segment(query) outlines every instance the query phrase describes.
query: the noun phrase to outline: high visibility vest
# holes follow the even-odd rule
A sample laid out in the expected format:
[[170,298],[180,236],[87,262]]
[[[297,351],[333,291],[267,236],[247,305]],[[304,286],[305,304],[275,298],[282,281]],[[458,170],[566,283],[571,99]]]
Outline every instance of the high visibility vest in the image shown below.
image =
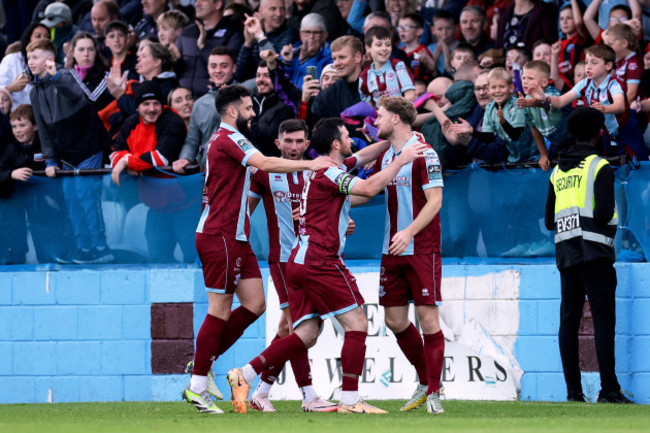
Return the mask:
[[609,164],[606,160],[595,155],[590,155],[580,162],[578,166],[564,173],[557,165],[553,171],[550,180],[553,186],[555,194],[555,222],[556,228],[555,241],[556,245],[575,238],[582,238],[583,248],[588,249],[591,242],[602,244],[608,247],[613,247],[618,219],[616,206],[612,218],[605,228],[596,226],[593,220],[594,202],[594,183],[596,176],[602,167]]

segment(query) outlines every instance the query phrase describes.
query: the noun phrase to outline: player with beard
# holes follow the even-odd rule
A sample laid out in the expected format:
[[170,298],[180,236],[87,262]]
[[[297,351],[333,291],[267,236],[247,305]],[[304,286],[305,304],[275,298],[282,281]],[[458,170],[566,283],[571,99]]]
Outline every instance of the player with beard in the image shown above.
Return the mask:
[[312,136],[312,145],[316,151],[335,160],[338,166],[320,170],[310,174],[305,183],[300,204],[299,235],[287,264],[290,314],[294,321],[294,333],[284,338],[277,339],[263,352],[242,368],[235,368],[228,373],[228,380],[231,387],[233,404],[238,412],[245,413],[249,389],[256,376],[265,370],[278,371],[291,356],[314,345],[318,337],[322,320],[335,316],[344,328],[345,334],[341,355],[342,377],[342,393],[337,412],[350,413],[386,413],[364,402],[359,396],[358,383],[364,363],[368,322],[362,308],[364,301],[353,277],[346,267],[342,257],[345,244],[351,195],[371,197],[382,191],[403,165],[423,156],[425,144],[409,146],[384,171],[365,181],[349,174],[350,169],[372,161],[388,148],[388,142],[369,146],[352,157],[352,140],[341,118],[322,119],[315,125]]
[[[208,376],[212,363],[233,344],[243,334],[244,330],[264,312],[265,302],[260,270],[249,243],[250,225],[247,199],[251,174],[250,166],[266,171],[284,173],[296,171],[323,169],[335,164],[328,158],[321,158],[311,161],[295,161],[263,156],[244,136],[250,127],[250,122],[254,115],[252,100],[248,90],[240,86],[229,86],[218,91],[214,101],[222,120],[219,130],[214,134],[208,145],[204,194],[205,207],[197,228],[196,247],[203,266],[203,273],[208,299],[208,313],[198,333],[191,380],[183,393],[183,398],[193,405],[201,412],[215,414],[223,412],[212,401],[208,388]],[[234,293],[238,296],[241,306],[231,312]]]
[[[381,304],[385,309],[385,322],[395,335],[402,351],[416,369],[420,382],[411,399],[400,410],[409,411],[417,408],[426,402],[427,411],[436,414],[444,412],[439,398],[441,372],[444,353],[444,338],[439,324],[438,307],[442,302],[441,289],[440,226],[439,213],[442,203],[442,171],[438,156],[432,148],[426,147],[425,157],[403,166],[385,189],[387,213],[381,265],[379,295]],[[380,99],[376,123],[379,137],[390,141],[391,145],[377,160],[374,172],[379,175],[392,166],[392,161],[411,147],[418,144],[418,137],[414,135],[411,126],[415,120],[417,113],[411,102],[400,96]],[[424,344],[419,331],[408,319],[408,305],[413,300],[423,334]]]

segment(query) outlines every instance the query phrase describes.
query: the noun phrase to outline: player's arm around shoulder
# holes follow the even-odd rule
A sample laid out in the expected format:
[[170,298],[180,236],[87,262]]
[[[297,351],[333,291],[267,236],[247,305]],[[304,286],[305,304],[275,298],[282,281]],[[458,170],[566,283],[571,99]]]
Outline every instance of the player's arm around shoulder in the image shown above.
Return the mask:
[[414,161],[415,160],[424,157],[425,150],[430,148],[427,144],[416,142],[402,150],[399,156],[384,169],[379,172],[368,179],[363,180],[359,179],[350,187],[350,194],[368,197],[373,197],[383,190],[386,186],[397,174],[402,166]]
[[252,166],[256,168],[267,172],[282,173],[296,172],[306,170],[318,171],[325,168],[338,166],[330,157],[320,157],[313,160],[291,160],[274,157],[265,157],[262,153],[258,152],[249,157],[247,161],[247,165]]

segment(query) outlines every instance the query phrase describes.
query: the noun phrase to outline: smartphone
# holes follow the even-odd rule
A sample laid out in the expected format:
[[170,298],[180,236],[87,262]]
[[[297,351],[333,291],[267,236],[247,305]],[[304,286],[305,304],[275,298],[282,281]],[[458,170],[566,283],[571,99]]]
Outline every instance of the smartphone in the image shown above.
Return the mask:
[[307,66],[306,71],[306,76],[311,76],[312,79],[318,79],[318,75],[317,68],[316,66]]

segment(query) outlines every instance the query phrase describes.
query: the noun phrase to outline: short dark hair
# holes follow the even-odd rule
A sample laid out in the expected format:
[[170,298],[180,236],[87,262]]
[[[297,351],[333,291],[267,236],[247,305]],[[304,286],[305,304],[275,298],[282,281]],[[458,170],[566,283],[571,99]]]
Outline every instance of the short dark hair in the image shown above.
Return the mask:
[[333,141],[337,140],[341,140],[341,133],[340,128],[345,126],[345,122],[340,118],[333,117],[331,118],[324,118],[319,120],[314,127],[312,131],[312,136],[311,143],[314,149],[321,155],[326,155],[330,153]]
[[616,62],[616,55],[613,49],[606,45],[600,44],[598,45],[594,45],[585,49],[585,55],[589,54],[596,58],[601,59],[606,63],[611,63],[613,64],[612,68],[607,72],[611,72],[611,70],[614,69]]
[[632,12],[630,7],[624,4],[619,4],[614,6],[610,9],[609,16],[613,12],[617,10],[621,10],[624,11],[627,15],[628,19],[632,19]]
[[549,65],[545,62],[540,60],[531,60],[533,61],[526,62],[523,67],[523,69],[535,70],[541,73],[547,77],[547,78],[550,77],[550,69]]
[[364,36],[364,42],[366,46],[371,46],[374,39],[382,40],[387,39],[391,40],[391,35],[389,30],[384,27],[379,26],[375,26],[367,30]]
[[456,19],[454,15],[450,12],[446,10],[442,9],[441,9],[433,16],[432,23],[435,25],[436,20],[442,19],[450,21],[455,24],[456,20]]
[[400,20],[403,19],[409,19],[415,23],[419,28],[423,28],[424,26],[424,21],[420,14],[412,13],[408,13],[399,18]]
[[217,46],[210,51],[209,56],[216,55],[218,55],[229,56],[234,64],[236,62],[236,58],[234,53],[232,50],[225,46]]
[[305,137],[309,137],[309,129],[305,121],[300,119],[287,119],[280,124],[278,130],[278,136],[279,138],[282,134],[295,132],[299,131],[303,131],[305,133]]
[[575,109],[566,119],[566,125],[567,129],[571,135],[577,142],[582,143],[588,142],[597,137],[601,134],[601,131],[604,127],[604,115],[599,111],[591,107],[586,107],[582,106]]
[[262,59],[257,65],[257,68],[263,67],[262,68],[268,67],[268,65],[266,61]]
[[115,20],[110,22],[109,22],[104,29],[104,35],[108,35],[109,33],[114,31],[118,31],[122,32],[125,36],[128,35],[128,29],[127,25],[123,22],[119,20]]
[[217,93],[215,97],[215,104],[217,111],[221,116],[225,115],[227,108],[231,105],[240,103],[242,98],[251,96],[250,92],[245,87],[237,85],[232,85],[220,89]]

